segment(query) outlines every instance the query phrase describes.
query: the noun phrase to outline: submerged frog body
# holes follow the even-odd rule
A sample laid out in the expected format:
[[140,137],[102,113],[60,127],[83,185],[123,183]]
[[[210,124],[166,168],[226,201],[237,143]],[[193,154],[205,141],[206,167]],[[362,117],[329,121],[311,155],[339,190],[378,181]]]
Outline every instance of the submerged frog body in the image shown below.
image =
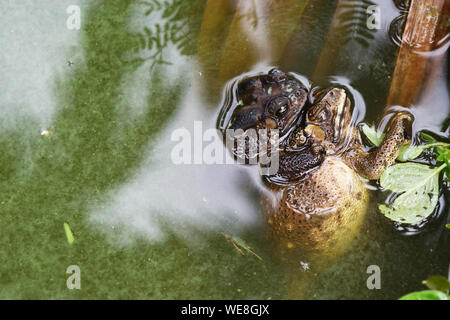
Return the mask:
[[[265,178],[269,191],[262,201],[262,207],[272,234],[284,248],[298,248],[320,254],[326,252],[330,255],[335,255],[345,249],[358,231],[365,214],[368,202],[368,193],[364,185],[364,178],[377,179],[387,166],[391,164],[397,156],[401,145],[406,142],[406,127],[412,116],[406,113],[398,113],[392,116],[384,140],[380,146],[368,152],[364,150],[358,132],[351,122],[351,102],[343,88],[329,88],[324,90],[315,92],[312,96],[313,100],[311,104],[305,102],[298,113],[296,122],[283,122],[277,126],[281,132],[290,134],[281,142],[279,169],[277,173]],[[230,127],[243,129],[267,127],[264,116],[264,108],[249,108],[244,100],[244,107],[235,112],[238,118],[245,118],[245,112],[253,112],[251,125],[247,122],[245,128],[241,125],[244,121],[235,121]],[[247,91],[240,91],[238,95],[247,95]]]

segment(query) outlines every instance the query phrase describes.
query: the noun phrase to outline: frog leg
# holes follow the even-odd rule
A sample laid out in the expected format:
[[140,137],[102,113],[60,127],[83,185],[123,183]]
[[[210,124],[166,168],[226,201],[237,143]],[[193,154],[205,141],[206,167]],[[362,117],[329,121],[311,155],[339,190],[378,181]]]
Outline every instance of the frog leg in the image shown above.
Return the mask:
[[367,152],[359,148],[352,150],[345,155],[347,159],[359,174],[371,180],[379,179],[384,170],[394,162],[398,155],[400,147],[409,141],[407,131],[406,133],[407,124],[411,122],[413,118],[412,115],[406,112],[398,112],[390,121],[385,137],[380,146],[369,152]]
[[301,151],[285,151],[280,157],[279,169],[278,176],[288,180],[296,180],[309,170],[314,168],[320,165],[323,161],[326,153],[324,147],[319,145],[317,145]]

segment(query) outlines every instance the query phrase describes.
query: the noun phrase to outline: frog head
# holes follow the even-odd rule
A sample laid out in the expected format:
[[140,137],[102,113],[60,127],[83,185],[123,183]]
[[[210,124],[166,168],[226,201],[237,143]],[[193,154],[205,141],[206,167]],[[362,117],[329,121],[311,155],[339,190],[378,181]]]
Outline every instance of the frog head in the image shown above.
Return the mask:
[[237,95],[240,105],[234,111],[230,124],[230,128],[235,130],[238,129],[246,130],[252,128],[257,130],[264,129],[278,129],[281,137],[291,129],[299,117],[307,100],[308,89],[299,82],[293,79],[288,78],[284,72],[278,69],[272,69],[266,74],[247,79],[238,85]]
[[313,94],[314,99],[314,103],[306,112],[305,121],[304,125],[297,127],[293,133],[290,141],[290,145],[297,148],[308,145],[313,146],[322,145],[326,150],[335,149],[345,140],[347,132],[351,124],[351,103],[345,90],[341,88],[333,88],[335,87],[317,91]]

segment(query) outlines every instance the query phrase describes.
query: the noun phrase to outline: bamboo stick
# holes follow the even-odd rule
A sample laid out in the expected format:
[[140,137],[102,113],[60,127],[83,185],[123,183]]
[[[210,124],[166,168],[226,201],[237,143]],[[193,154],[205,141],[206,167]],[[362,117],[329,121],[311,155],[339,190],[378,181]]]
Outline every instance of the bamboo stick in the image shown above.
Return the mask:
[[425,1],[415,0],[411,0],[409,11],[401,42],[401,45],[393,75],[387,103],[387,107],[394,105],[399,105],[408,107],[417,102],[424,87],[429,86],[433,80],[442,72],[443,68],[444,55],[440,55],[427,54],[437,48],[439,40],[443,39],[449,32],[449,15],[450,1],[442,0],[429,0]]

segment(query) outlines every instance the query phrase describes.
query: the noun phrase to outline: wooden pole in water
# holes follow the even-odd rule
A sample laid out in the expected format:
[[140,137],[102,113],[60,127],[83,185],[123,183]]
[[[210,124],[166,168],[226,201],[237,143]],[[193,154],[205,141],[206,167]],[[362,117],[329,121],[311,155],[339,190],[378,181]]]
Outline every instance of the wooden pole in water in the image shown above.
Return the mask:
[[447,37],[449,32],[449,17],[450,1],[446,0],[411,0],[408,15],[403,33],[399,52],[392,80],[387,103],[387,107],[394,105],[400,105],[405,107],[409,107],[419,99],[423,88],[430,85],[433,80],[443,71],[443,66],[445,54],[434,55],[430,53],[441,45],[440,41]]

